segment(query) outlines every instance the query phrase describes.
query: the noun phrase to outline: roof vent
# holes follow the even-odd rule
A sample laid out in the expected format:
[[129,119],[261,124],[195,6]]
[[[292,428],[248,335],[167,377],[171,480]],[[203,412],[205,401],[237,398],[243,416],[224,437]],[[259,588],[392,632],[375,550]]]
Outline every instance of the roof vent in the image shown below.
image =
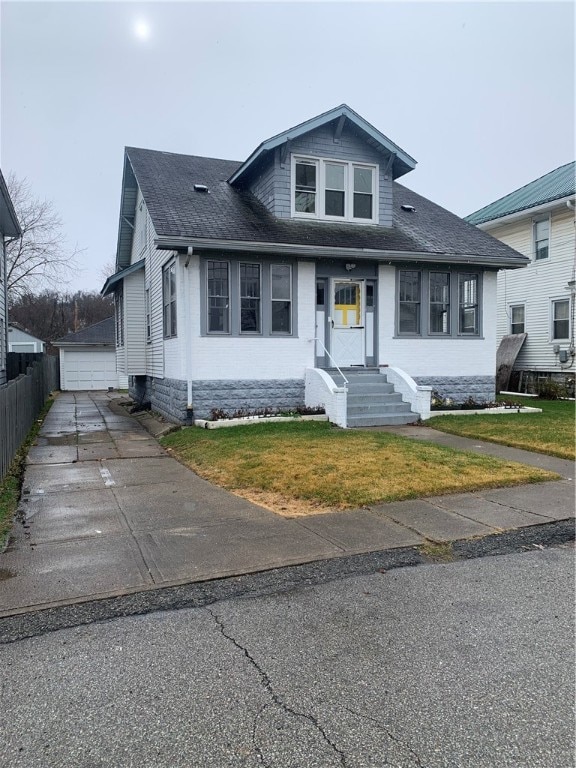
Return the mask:
[[206,185],[202,184],[194,184],[194,190],[201,193],[208,193],[209,191],[208,187]]
[[416,212],[416,208],[414,206],[407,204],[402,204],[401,207],[402,210],[409,212]]

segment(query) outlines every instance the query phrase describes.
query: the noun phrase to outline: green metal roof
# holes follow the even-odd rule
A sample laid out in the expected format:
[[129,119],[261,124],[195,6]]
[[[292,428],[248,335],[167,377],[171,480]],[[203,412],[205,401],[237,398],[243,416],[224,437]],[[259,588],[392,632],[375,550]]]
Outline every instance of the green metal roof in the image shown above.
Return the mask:
[[575,171],[576,163],[573,161],[554,170],[465,217],[465,220],[472,224],[477,225],[557,200],[575,194]]

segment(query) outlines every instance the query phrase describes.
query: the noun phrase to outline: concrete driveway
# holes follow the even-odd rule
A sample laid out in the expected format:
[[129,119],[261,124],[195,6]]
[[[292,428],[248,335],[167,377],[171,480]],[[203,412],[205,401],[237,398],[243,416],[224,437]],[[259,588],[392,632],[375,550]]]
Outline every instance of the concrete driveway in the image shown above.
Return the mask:
[[[0,617],[57,605],[257,571],[351,554],[418,545],[430,540],[442,542],[478,536],[565,519],[574,515],[573,480],[398,503],[297,519],[282,518],[206,482],[165,453],[154,438],[118,404],[116,393],[59,393],[43,425],[37,443],[29,453],[19,517],[7,549],[0,557]],[[570,462],[558,462],[557,470],[567,478]]]

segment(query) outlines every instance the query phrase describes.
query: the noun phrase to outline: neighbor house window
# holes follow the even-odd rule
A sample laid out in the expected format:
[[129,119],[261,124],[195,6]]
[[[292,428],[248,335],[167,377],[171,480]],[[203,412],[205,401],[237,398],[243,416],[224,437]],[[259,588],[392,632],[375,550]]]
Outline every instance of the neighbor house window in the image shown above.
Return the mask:
[[510,326],[511,334],[517,334],[524,333],[525,329],[525,309],[524,305],[516,305],[510,307]]
[[230,332],[230,309],[229,266],[228,262],[222,261],[207,261],[207,291],[208,313],[208,325],[207,329],[209,333],[224,333],[226,334]]
[[552,302],[552,340],[569,339],[570,323],[570,300],[557,300]]
[[165,338],[177,337],[177,310],[176,287],[176,263],[173,261],[164,267],[163,272],[163,332]]
[[145,312],[146,334],[146,341],[150,343],[152,334],[151,329],[151,314],[150,293],[150,289],[146,287],[145,292]]
[[123,287],[120,287],[115,294],[115,326],[116,346],[121,347],[124,345],[124,332]]
[[319,158],[293,157],[292,168],[293,190],[293,216],[300,217],[352,221],[360,223],[373,223],[377,221],[377,186],[378,170],[377,166]]
[[421,273],[417,271],[400,270],[399,283],[399,333],[412,334],[420,334],[420,329],[421,284]]
[[274,334],[291,334],[292,298],[292,271],[290,265],[272,264],[270,268],[271,298],[271,332]]
[[470,335],[478,333],[478,274],[459,274],[459,325],[458,330],[460,334]]
[[442,272],[431,272],[429,276],[429,309],[430,313],[429,326],[430,333],[439,334],[450,334],[450,273]]
[[549,255],[549,247],[550,225],[549,218],[533,222],[534,240],[534,255],[536,260],[546,259]]
[[239,265],[240,271],[240,331],[244,333],[261,333],[261,277],[259,264],[250,264],[242,263]]

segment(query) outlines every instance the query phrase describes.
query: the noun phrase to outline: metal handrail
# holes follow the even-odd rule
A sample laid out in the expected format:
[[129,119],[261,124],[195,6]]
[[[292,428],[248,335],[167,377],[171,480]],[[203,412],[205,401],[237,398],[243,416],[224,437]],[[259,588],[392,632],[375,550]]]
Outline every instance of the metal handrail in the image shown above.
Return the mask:
[[346,385],[350,384],[348,380],[345,376],[342,371],[326,348],[323,342],[319,338],[315,337],[312,341],[318,342],[321,346],[326,354],[332,362],[339,373],[342,377]]

